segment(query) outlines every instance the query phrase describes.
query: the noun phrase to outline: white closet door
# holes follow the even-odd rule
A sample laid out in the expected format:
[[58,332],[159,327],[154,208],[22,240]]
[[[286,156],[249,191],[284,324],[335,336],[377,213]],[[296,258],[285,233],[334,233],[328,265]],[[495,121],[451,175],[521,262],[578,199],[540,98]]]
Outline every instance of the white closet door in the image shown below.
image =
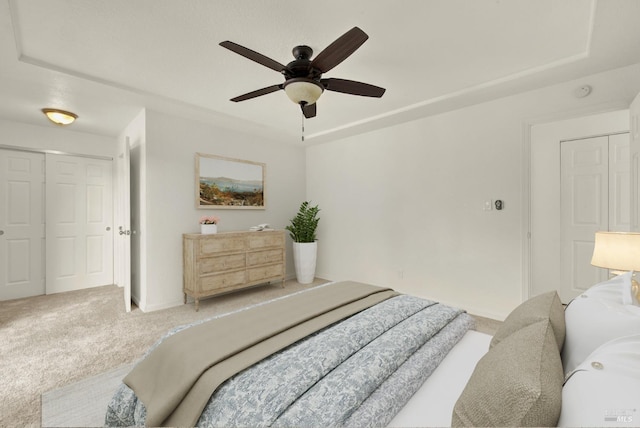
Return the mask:
[[44,294],[45,289],[44,248],[45,227],[44,222],[44,183],[45,179],[44,154],[4,150],[0,150],[0,300],[14,299]]
[[607,270],[594,267],[590,264],[594,243],[595,231],[629,231],[631,227],[631,188],[630,138],[628,133],[621,134],[561,142],[561,149],[561,227],[561,272],[562,282],[560,292],[563,302],[567,302],[591,286],[608,278]]
[[47,193],[46,208],[47,224],[46,237],[47,257],[46,280],[46,290],[47,294],[105,285],[113,283],[112,176],[112,161],[70,156],[47,154],[46,161],[46,189]]
[[558,290],[562,301],[568,301],[594,284],[606,279],[606,271],[591,266],[590,262],[593,252],[595,231],[608,230],[609,202],[609,161],[608,136],[561,142],[561,257],[561,289]]
[[630,134],[628,133],[609,135],[609,231],[626,232],[631,231],[631,173]]

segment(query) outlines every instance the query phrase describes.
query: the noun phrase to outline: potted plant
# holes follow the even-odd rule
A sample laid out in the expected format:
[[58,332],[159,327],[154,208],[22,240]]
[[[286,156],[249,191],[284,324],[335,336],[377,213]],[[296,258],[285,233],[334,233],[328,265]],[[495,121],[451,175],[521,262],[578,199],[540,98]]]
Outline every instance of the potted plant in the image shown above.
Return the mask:
[[317,250],[316,232],[319,220],[317,216],[320,210],[317,206],[310,206],[310,201],[306,201],[301,204],[298,212],[296,216],[289,221],[292,223],[284,228],[290,232],[290,235],[293,240],[293,255],[297,281],[302,284],[308,284],[314,281],[315,274]]
[[201,234],[217,234],[217,223],[221,220],[215,216],[203,216],[200,218]]

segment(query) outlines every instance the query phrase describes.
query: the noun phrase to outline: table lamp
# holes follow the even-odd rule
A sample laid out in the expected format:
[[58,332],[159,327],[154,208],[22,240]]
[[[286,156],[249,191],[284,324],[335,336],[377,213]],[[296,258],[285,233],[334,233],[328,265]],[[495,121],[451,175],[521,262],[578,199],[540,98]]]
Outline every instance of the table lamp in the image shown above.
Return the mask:
[[[611,232],[601,231],[595,233],[595,243],[594,250],[591,262],[593,266],[610,269],[612,275],[618,275],[630,271],[640,271],[640,233],[624,232]],[[640,286],[636,280],[632,278],[631,294],[635,296],[636,302],[640,300]]]

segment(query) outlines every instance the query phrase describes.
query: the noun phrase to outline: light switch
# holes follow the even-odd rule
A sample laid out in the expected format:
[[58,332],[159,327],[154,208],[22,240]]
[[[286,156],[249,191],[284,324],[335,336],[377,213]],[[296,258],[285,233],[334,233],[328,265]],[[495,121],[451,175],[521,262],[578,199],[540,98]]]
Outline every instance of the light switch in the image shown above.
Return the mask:
[[491,211],[493,209],[493,205],[492,200],[487,200],[484,202],[484,206],[483,210],[486,211]]

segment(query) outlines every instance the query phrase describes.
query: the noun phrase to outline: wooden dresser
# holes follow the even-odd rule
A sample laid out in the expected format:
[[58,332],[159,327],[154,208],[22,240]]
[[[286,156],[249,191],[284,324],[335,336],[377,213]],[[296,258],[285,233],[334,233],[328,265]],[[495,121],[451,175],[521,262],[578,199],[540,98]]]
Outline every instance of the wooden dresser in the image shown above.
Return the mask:
[[281,230],[253,231],[229,232],[207,235],[199,234],[183,234],[183,282],[184,302],[187,303],[187,295],[195,298],[195,310],[199,310],[199,300],[204,297],[209,297],[260,284],[264,284],[278,280],[284,287],[285,271],[285,232]]

